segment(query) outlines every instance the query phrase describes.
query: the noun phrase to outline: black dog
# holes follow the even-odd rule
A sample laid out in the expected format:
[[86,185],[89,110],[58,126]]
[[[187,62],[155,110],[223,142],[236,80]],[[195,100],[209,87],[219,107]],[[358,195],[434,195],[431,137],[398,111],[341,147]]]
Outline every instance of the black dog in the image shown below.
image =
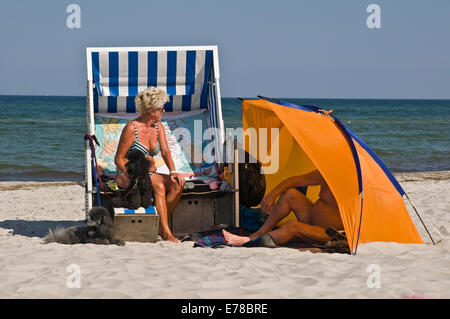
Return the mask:
[[140,207],[148,208],[153,202],[153,189],[151,180],[149,174],[150,162],[143,153],[137,150],[130,150],[125,157],[129,160],[125,165],[127,170],[127,173],[131,180],[128,188],[120,192],[120,196],[111,199],[111,203],[113,207],[123,207],[131,209],[137,209]]
[[67,228],[57,228],[53,230],[50,230],[45,238],[43,243],[49,243],[54,242],[64,244],[84,244],[88,243],[109,245],[107,244],[114,244],[122,246],[125,245],[125,242],[114,238],[114,234],[113,221],[108,212],[108,210],[102,207],[93,207],[89,212],[89,216],[85,226],[75,226]]

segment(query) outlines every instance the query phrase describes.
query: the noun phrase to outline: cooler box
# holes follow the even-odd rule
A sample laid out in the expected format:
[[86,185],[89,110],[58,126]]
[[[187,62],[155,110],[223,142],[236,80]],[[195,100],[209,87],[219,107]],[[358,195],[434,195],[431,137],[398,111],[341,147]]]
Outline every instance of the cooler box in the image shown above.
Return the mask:
[[153,205],[148,208],[140,208],[135,210],[124,208],[115,208],[114,225],[115,233],[115,237],[124,241],[137,242],[149,242],[153,243],[157,241],[158,237],[159,221],[160,217],[157,213],[156,209]]

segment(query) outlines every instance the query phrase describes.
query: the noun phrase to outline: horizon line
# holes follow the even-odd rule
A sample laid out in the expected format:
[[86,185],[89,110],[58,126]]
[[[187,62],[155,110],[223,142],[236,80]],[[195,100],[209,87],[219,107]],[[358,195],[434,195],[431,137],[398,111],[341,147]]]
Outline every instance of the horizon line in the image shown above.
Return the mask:
[[[277,99],[304,99],[337,100],[394,100],[433,100],[450,101],[450,98],[380,98],[358,97],[271,97]],[[17,96],[40,97],[86,97],[86,95],[60,95],[38,94],[0,94],[0,96]],[[246,97],[238,96],[234,97],[229,97],[222,96],[222,98],[229,99],[258,99],[258,96],[252,97]]]

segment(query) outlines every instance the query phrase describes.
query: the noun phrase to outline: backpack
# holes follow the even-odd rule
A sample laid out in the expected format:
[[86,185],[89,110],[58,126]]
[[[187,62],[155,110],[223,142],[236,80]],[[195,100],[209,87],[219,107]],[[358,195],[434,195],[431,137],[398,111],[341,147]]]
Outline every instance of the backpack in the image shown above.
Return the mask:
[[239,198],[240,204],[247,207],[251,207],[256,206],[260,203],[264,196],[266,190],[266,186],[265,175],[261,173],[261,164],[253,157],[249,153],[245,151],[245,163],[238,163],[239,171]]

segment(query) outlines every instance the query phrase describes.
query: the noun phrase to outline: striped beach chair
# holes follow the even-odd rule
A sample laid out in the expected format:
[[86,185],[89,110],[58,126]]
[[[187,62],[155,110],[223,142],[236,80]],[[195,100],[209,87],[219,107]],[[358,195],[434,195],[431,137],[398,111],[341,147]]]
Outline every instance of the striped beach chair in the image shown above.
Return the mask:
[[[169,220],[173,233],[178,234],[209,230],[220,224],[239,225],[239,208],[235,182],[237,172],[236,163],[228,168],[235,173],[230,186],[233,191],[226,193],[220,190],[219,174],[223,171],[224,164],[222,163],[225,139],[220,97],[218,47],[214,46],[192,46],[190,47],[135,47],[87,48],[87,124],[89,134],[96,136],[100,144],[95,151],[98,165],[104,174],[111,174],[115,172],[114,158],[122,128],[128,121],[139,116],[134,100],[137,93],[152,85],[164,90],[170,95],[170,101],[164,106],[166,111],[162,119],[175,167],[186,178],[186,185],[182,199]],[[85,172],[86,190],[86,212],[95,204],[96,190],[89,142],[86,142],[86,168]],[[158,154],[155,158],[158,173],[168,173],[168,169]],[[211,134],[205,140],[203,134],[207,128]],[[209,153],[205,152],[205,147],[209,147]],[[189,132],[180,136],[179,132]],[[187,155],[186,150],[192,152]]]

